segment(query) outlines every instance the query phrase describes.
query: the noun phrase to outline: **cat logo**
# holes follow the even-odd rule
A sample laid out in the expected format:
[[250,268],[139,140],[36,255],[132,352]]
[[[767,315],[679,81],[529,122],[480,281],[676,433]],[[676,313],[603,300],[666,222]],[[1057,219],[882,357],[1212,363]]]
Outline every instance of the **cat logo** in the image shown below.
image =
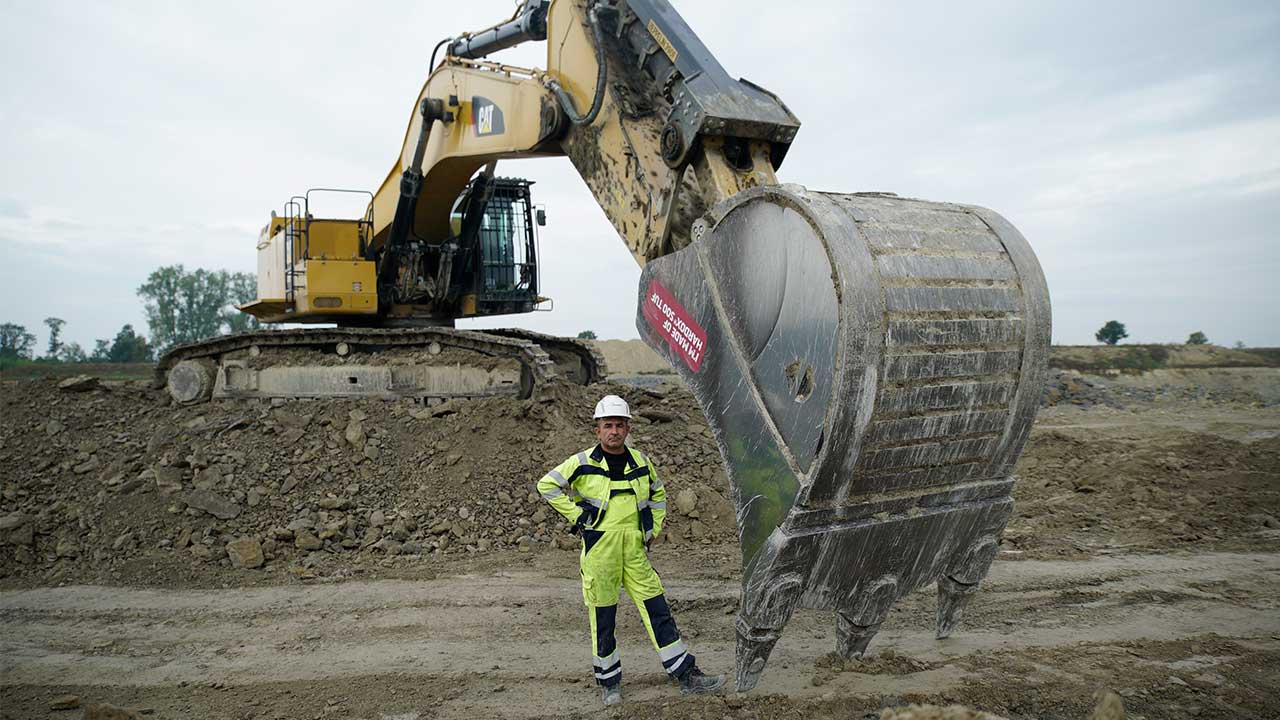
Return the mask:
[[473,96],[471,105],[472,109],[472,121],[477,136],[499,135],[504,133],[505,128],[502,110],[491,101],[481,96]]

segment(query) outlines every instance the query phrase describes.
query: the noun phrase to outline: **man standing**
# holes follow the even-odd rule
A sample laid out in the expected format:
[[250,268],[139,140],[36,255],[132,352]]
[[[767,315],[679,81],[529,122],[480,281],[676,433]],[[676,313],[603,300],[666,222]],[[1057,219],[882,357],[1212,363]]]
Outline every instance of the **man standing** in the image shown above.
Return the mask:
[[655,469],[645,454],[625,446],[631,416],[626,401],[615,395],[607,395],[597,403],[593,417],[598,444],[567,459],[537,482],[538,492],[583,535],[580,563],[584,601],[588,607],[593,640],[593,669],[606,706],[621,701],[621,666],[614,635],[619,589],[624,586],[635,603],[666,673],[679,682],[684,693],[708,693],[723,687],[724,677],[703,675],[681,639],[658,576],[646,557],[651,540],[661,529],[666,507],[666,493]]

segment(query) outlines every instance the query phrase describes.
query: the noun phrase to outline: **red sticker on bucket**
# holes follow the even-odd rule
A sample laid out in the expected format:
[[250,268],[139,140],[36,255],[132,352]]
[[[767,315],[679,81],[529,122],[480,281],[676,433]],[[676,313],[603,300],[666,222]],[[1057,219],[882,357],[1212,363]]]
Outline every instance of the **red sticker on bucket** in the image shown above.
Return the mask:
[[705,331],[687,312],[668,290],[655,279],[651,281],[642,312],[651,325],[666,339],[670,347],[678,352],[689,367],[696,373],[699,369],[705,349],[706,337]]

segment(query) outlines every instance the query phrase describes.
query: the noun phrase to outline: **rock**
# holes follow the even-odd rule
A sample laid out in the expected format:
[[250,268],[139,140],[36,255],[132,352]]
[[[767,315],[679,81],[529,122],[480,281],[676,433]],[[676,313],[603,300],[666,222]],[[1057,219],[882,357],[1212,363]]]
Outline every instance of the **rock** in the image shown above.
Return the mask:
[[539,508],[530,518],[531,522],[535,524],[539,524],[546,521],[548,517],[548,514],[546,508]]
[[64,538],[58,541],[55,550],[56,555],[61,558],[73,558],[79,556],[79,550],[77,546],[72,540]]
[[698,499],[696,493],[692,490],[687,488],[677,492],[674,502],[676,511],[682,514],[687,515],[691,512],[696,509]]
[[281,495],[287,494],[295,488],[300,480],[295,476],[287,477],[282,484],[280,490]]
[[195,487],[199,490],[213,490],[219,487],[223,481],[223,477],[219,470],[213,467],[207,467],[195,475],[194,482]]
[[458,406],[451,401],[447,401],[438,405],[429,408],[428,411],[431,417],[442,417],[458,413]]
[[59,421],[55,419],[50,419],[43,428],[48,436],[54,436],[65,430],[65,426]]
[[180,468],[156,465],[152,470],[158,491],[165,495],[170,495],[183,489],[183,474]]
[[115,490],[120,494],[129,494],[142,488],[145,483],[141,477],[131,479],[120,484]]
[[101,467],[101,463],[95,454],[84,462],[74,466],[72,469],[75,474],[80,475],[93,471]]
[[49,706],[49,710],[69,710],[79,708],[81,703],[80,698],[75,695],[64,695],[51,700]]
[[462,459],[463,455],[462,453],[455,452],[446,455],[446,463],[451,466],[456,464]]
[[402,519],[397,519],[392,524],[390,532],[390,536],[396,541],[403,542],[409,537],[410,532],[407,523]]
[[367,440],[367,436],[363,428],[362,421],[353,418],[348,424],[345,430],[344,436],[347,442],[358,452],[363,452]]
[[227,520],[237,517],[241,511],[240,505],[223,496],[207,490],[195,490],[186,494],[183,499],[188,506],[204,511],[219,519]]
[[255,487],[250,489],[248,493],[247,492],[246,502],[249,507],[255,507],[260,504],[264,493],[259,488]]
[[467,519],[471,516],[471,512],[468,508],[464,506],[459,509],[458,514],[459,518],[463,520]]
[[136,710],[114,706],[106,703],[85,706],[84,720],[145,720],[144,716]]
[[307,552],[320,550],[323,546],[323,542],[311,532],[307,530],[299,530],[295,532],[294,546]]
[[371,461],[377,461],[381,456],[381,449],[371,444],[368,444],[364,446],[362,453],[365,458]]
[[351,502],[348,498],[328,497],[324,497],[317,503],[321,508],[331,510],[338,510],[345,509],[351,506]]
[[385,514],[380,510],[373,510],[368,517],[368,524],[373,527],[382,527],[385,523]]
[[1114,692],[1106,689],[1102,689],[1095,693],[1096,705],[1088,720],[1124,720],[1126,716],[1124,704],[1122,698]]
[[30,522],[8,531],[5,541],[8,545],[24,546],[34,546],[35,542],[34,537],[34,526]]
[[261,567],[264,562],[264,556],[259,540],[252,538],[241,538],[227,543],[226,548],[227,553],[233,567],[237,568],[252,569]]
[[81,392],[95,389],[100,386],[97,378],[87,375],[79,375],[74,377],[66,379],[58,383],[59,390],[70,392]]
[[647,407],[637,413],[654,423],[666,423],[674,421],[677,417],[674,413],[654,407]]
[[1225,684],[1226,680],[1223,676],[1217,673],[1207,672],[1191,678],[1188,684],[1200,689],[1212,689],[1220,687]]
[[0,518],[0,532],[7,532],[19,528],[32,522],[32,518],[21,512],[16,511],[10,513],[2,518]]

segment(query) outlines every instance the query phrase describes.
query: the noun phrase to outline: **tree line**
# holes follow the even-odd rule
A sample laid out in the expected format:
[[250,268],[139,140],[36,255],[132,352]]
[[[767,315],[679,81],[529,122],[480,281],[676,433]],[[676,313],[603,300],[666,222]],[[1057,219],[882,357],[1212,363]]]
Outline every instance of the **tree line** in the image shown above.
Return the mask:
[[[1126,326],[1117,320],[1108,320],[1095,334],[1095,338],[1098,342],[1108,345],[1115,345],[1129,336]],[[1211,343],[1205,332],[1198,330],[1191,333],[1183,344],[1188,345],[1206,345]],[[1239,348],[1245,347],[1243,342],[1237,341],[1234,347]]]
[[256,277],[250,273],[200,269],[188,271],[180,264],[157,268],[136,291],[142,300],[150,337],[137,333],[131,324],[125,324],[113,338],[97,339],[90,351],[75,342],[63,342],[66,321],[54,316],[43,321],[49,332],[48,343],[43,354],[36,354],[36,337],[25,327],[15,323],[0,323],[0,363],[11,364],[22,362],[90,362],[113,363],[149,362],[175,345],[256,328],[257,319],[238,311],[235,306],[253,300],[256,295]]

